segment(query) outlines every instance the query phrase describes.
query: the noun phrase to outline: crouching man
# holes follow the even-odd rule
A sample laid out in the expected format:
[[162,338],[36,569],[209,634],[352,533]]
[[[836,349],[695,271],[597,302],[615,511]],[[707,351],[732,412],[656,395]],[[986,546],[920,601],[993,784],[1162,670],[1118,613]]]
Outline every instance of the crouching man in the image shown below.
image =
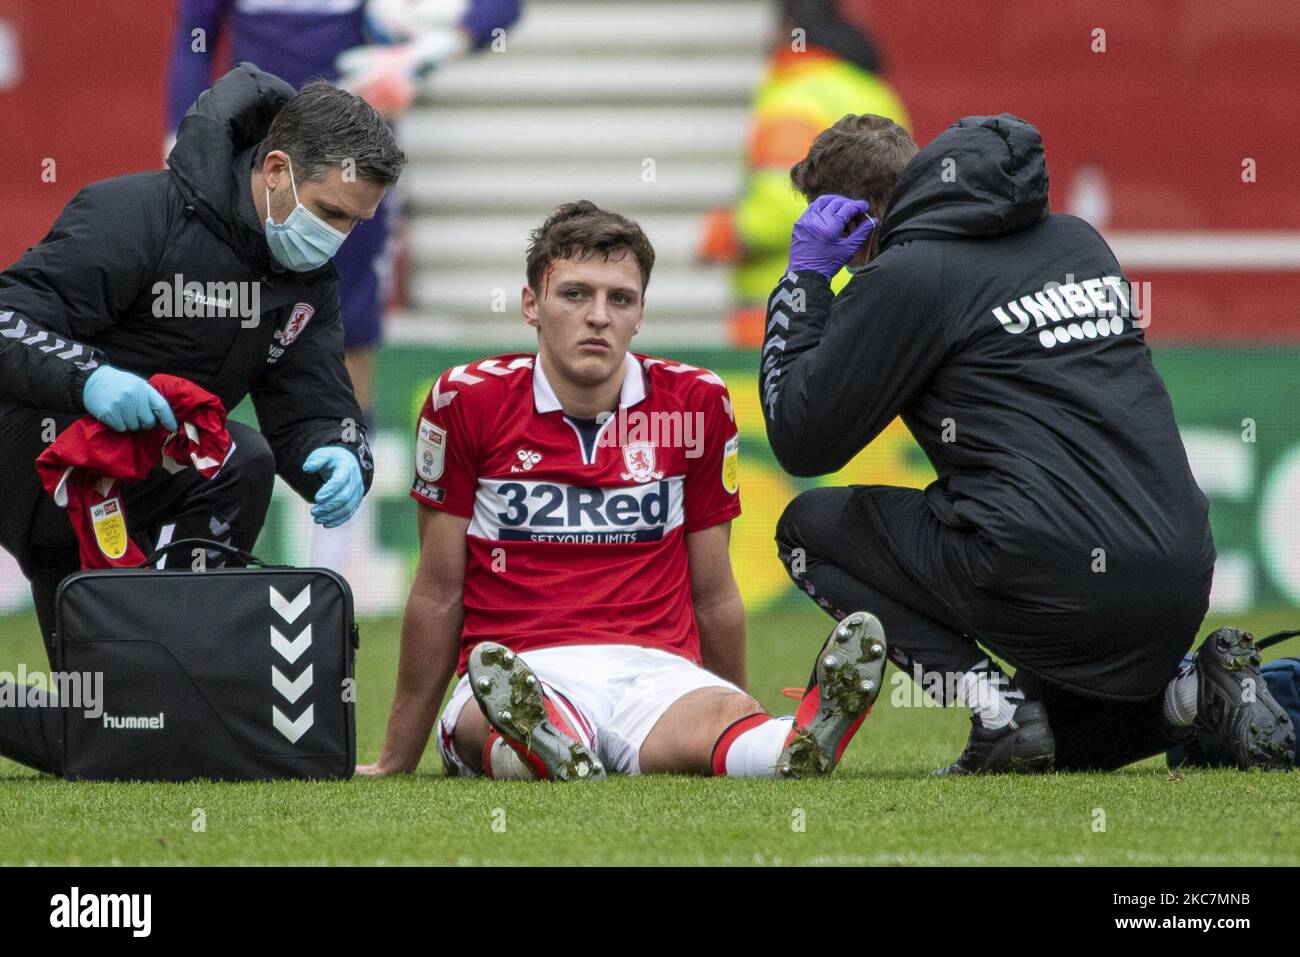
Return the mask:
[[[794,227],[789,271],[771,296],[762,374],[764,413],[772,450],[788,472],[805,477],[835,472],[900,415],[938,474],[925,490],[874,485],[812,488],[791,502],[777,528],[778,550],[793,579],[832,616],[866,607],[888,627],[894,659],[913,676],[944,675],[944,696],[973,710],[968,747],[946,773],[1111,769],[1158,753],[1201,732],[1243,768],[1290,768],[1295,730],[1260,676],[1258,651],[1248,633],[1222,627],[1204,640],[1189,671],[1178,670],[1206,613],[1215,556],[1206,501],[1192,474],[1167,392],[1152,363],[1132,289],[1107,244],[1086,221],[1049,211],[1047,167],[1040,135],[1031,125],[1006,115],[962,118],[919,152],[906,131],[882,116],[848,115],[820,135],[791,178],[811,204]],[[856,275],[837,296],[829,281],[845,264]],[[1016,666],[1014,677],[1002,673],[989,652]]]
[[449,370],[436,379],[419,418],[413,498],[418,502],[419,564],[405,611],[395,698],[381,757],[358,774],[411,772],[418,766],[450,678],[462,675],[438,722],[437,744],[449,774],[596,781],[609,772],[795,776],[830,772],[877,695],[887,654],[882,630],[870,614],[851,615],[835,627],[795,718],[772,718],[745,690],[745,616],[727,553],[731,522],[740,512],[737,477],[738,436],[728,393],[720,378],[706,370],[627,351],[640,327],[654,250],[637,224],[585,201],[561,206],[532,234],[521,312],[538,333],[538,353],[498,356]]

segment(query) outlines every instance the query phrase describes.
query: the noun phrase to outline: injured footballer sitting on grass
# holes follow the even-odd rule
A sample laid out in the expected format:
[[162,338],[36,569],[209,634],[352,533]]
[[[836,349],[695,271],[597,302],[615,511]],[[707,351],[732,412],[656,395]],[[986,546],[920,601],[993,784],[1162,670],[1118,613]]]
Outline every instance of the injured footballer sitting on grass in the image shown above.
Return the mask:
[[[521,312],[538,333],[538,353],[497,356],[448,370],[436,379],[419,417],[413,497],[418,504],[419,562],[403,619],[397,686],[382,754],[358,774],[379,775],[415,771],[436,721],[438,748],[449,773],[503,779],[600,780],[608,773],[664,772],[766,777],[826,774],[832,770],[880,691],[887,650],[880,623],[867,612],[845,616],[828,637],[795,717],[773,718],[745,690],[745,620],[728,553],[730,523],[740,512],[737,472],[738,434],[726,385],[709,370],[628,352],[640,328],[655,251],[637,224],[584,201],[561,206],[532,235]],[[454,674],[461,676],[440,718],[436,711]]]

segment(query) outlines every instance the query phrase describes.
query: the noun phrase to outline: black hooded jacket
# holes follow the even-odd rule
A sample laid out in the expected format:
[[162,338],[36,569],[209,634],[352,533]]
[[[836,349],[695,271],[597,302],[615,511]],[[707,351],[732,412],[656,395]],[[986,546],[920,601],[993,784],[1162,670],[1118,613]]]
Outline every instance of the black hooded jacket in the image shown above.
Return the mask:
[[811,476],[837,471],[900,414],[939,475],[924,493],[932,511],[946,525],[978,532],[994,563],[978,575],[1049,587],[1054,561],[1088,562],[1099,547],[1111,555],[1112,571],[1208,585],[1214,557],[1206,500],[1194,481],[1164,384],[1153,366],[1132,294],[1112,252],[1093,227],[1076,217],[1048,212],[1048,175],[1040,135],[1031,125],[1006,115],[963,118],[919,152],[901,174],[880,230],[880,254],[836,296],[816,272],[788,273],[770,300],[762,369],[763,403],[769,441],[780,463],[794,475]]
[[[201,95],[182,121],[166,170],[116,177],[83,187],[69,202],[44,239],[0,275],[0,413],[16,404],[59,412],[85,412],[82,395],[87,377],[102,362],[147,377],[158,372],[181,376],[215,393],[230,410],[251,394],[262,432],[274,452],[278,472],[303,498],[313,497],[323,479],[301,471],[308,453],[324,444],[346,446],[358,453],[367,489],[374,471],[362,419],[345,366],[336,273],[332,263],[305,274],[282,270],[273,262],[250,192],[253,156],[274,115],[295,92],[286,82],[242,63]],[[256,288],[259,311],[239,309],[253,304]]]

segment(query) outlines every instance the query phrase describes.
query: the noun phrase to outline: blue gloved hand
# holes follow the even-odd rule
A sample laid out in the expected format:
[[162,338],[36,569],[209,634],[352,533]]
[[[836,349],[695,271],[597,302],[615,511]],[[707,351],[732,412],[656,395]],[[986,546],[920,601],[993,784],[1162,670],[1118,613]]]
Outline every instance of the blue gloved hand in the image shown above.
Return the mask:
[[[793,225],[789,264],[790,271],[813,270],[830,279],[845,265],[868,239],[878,224],[876,220],[868,215],[869,204],[863,200],[852,200],[839,195],[828,194],[817,197]],[[850,231],[852,220],[863,216],[863,221]]]
[[326,480],[315,496],[311,512],[316,523],[331,528],[341,525],[352,517],[361,503],[364,493],[364,483],[361,469],[357,456],[351,451],[342,447],[328,446],[312,451],[303,464],[303,472],[314,473],[322,471]]
[[166,399],[144,379],[134,374],[105,365],[98,368],[88,377],[83,390],[83,404],[90,415],[113,430],[120,432],[152,429],[160,423],[173,433],[177,428],[175,417]]

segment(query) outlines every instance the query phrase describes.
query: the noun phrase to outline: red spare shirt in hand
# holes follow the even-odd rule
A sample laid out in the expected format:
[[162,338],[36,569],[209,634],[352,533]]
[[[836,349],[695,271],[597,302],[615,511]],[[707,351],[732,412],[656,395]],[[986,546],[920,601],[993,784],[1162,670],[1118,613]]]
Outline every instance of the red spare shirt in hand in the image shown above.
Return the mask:
[[159,373],[148,380],[168,401],[180,429],[174,434],[161,424],[150,430],[119,433],[87,415],[71,425],[37,458],[36,467],[44,487],[59,506],[65,507],[79,542],[81,568],[131,567],[143,564],[146,557],[129,537],[122,494],[122,483],[141,481],[159,464],[172,473],[191,466],[209,479],[218,473],[229,454],[232,443],[226,426],[227,413],[219,398],[185,379]]

